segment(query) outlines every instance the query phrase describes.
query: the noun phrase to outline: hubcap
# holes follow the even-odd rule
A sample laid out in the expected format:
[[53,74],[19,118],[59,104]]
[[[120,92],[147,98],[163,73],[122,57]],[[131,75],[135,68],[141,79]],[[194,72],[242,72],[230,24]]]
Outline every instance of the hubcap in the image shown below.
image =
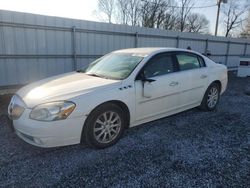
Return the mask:
[[208,95],[207,104],[209,108],[211,108],[215,107],[218,101],[219,95],[218,89],[216,87],[212,87],[209,92]]
[[98,117],[95,123],[94,128],[94,136],[97,141],[101,143],[108,143],[112,141],[116,138],[120,131],[121,125],[121,119],[119,115],[115,112],[111,111],[107,112],[105,112]]

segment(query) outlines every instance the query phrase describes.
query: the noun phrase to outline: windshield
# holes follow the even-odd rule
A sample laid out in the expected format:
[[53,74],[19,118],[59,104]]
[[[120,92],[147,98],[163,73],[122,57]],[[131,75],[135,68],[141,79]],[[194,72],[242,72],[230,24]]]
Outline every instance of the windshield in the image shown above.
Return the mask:
[[85,73],[89,75],[106,78],[109,79],[119,79],[119,80],[127,78],[131,73],[134,69],[144,57],[143,56],[130,53],[111,53],[100,58],[93,62],[87,67],[79,71]]

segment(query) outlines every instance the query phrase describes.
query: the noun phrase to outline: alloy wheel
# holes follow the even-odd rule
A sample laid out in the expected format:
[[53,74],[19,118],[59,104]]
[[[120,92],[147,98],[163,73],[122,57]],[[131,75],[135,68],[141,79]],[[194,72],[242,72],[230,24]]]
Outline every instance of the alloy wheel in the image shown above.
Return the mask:
[[219,93],[217,88],[216,87],[212,87],[209,91],[207,100],[207,104],[209,108],[214,108],[216,105],[218,101],[219,97]]
[[121,119],[117,112],[109,111],[103,113],[96,119],[94,127],[94,136],[97,141],[101,143],[109,143],[115,139],[118,135],[121,129]]

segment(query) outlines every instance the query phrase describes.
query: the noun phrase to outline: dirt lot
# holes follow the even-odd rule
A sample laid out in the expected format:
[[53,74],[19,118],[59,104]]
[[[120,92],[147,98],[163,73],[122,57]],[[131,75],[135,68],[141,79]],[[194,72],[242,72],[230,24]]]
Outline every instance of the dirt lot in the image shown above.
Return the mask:
[[2,115],[0,117],[0,186],[5,187],[39,187],[43,186],[64,187],[166,187],[250,187],[250,96],[244,94],[244,87],[250,84],[250,78],[237,78],[231,75],[227,91],[222,97],[217,110],[213,112],[202,112],[197,109],[193,109],[179,114],[133,128],[127,131],[119,143],[112,147],[102,150],[94,150],[79,145],[48,149],[38,148],[25,143],[16,136],[7,125],[5,114],[9,96],[0,97],[0,107]]

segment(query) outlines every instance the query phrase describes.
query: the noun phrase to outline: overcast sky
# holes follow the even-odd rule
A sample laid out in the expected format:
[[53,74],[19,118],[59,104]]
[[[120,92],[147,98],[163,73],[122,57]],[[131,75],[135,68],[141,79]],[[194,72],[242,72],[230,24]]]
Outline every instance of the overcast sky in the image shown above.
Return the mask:
[[[46,15],[63,17],[80,19],[87,20],[95,21],[99,21],[97,17],[94,13],[95,10],[97,10],[97,0],[0,0],[0,9],[18,11]],[[210,33],[214,33],[215,22],[216,16],[217,7],[209,7],[211,8],[197,9],[193,9],[194,12],[205,14],[207,18],[210,22]],[[195,6],[215,5],[217,0],[193,0],[196,2]]]

